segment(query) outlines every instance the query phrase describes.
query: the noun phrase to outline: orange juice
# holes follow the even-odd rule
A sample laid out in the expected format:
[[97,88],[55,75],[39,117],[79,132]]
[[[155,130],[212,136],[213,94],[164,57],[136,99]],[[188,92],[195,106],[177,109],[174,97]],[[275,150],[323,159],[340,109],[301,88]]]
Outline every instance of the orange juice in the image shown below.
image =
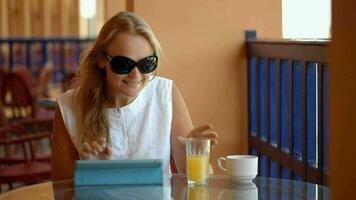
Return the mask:
[[207,155],[203,156],[191,155],[187,157],[187,172],[188,180],[191,181],[198,183],[205,183],[208,177],[209,161],[209,156]]

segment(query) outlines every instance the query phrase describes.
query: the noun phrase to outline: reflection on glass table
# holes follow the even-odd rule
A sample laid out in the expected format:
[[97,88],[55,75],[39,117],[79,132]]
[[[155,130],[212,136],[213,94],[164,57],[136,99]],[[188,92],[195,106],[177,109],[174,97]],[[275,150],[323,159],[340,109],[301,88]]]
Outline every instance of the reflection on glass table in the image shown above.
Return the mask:
[[242,199],[254,200],[275,199],[291,199],[296,200],[300,199],[317,200],[329,199],[329,188],[322,186],[305,182],[274,178],[260,177],[256,177],[252,182],[238,183],[230,181],[229,177],[224,175],[214,175],[210,176],[208,186],[187,186],[187,180],[185,174],[174,174],[176,175],[164,177],[164,182],[163,186],[159,185],[142,185],[104,186],[96,186],[74,187],[72,180],[49,182],[20,188],[0,195],[0,200],[5,199],[20,199],[24,200],[29,199],[51,199],[59,200],[74,199],[78,200],[105,199],[132,199],[141,200],[145,199],[164,200],[168,199],[183,200],[207,200]]
[[251,182],[240,183],[232,182],[226,175],[213,175],[209,178],[209,182],[208,186],[187,186],[186,175],[174,175],[171,177],[165,177],[164,186],[151,186],[95,186],[74,188],[71,181],[57,182],[53,184],[55,199],[77,199],[79,200],[102,199],[182,199],[193,200],[198,199],[203,200],[207,199],[211,200],[216,199],[247,199],[251,200],[258,199],[310,199],[314,200],[321,199],[328,199],[329,191],[327,187],[309,183],[284,179],[261,177],[257,177]]

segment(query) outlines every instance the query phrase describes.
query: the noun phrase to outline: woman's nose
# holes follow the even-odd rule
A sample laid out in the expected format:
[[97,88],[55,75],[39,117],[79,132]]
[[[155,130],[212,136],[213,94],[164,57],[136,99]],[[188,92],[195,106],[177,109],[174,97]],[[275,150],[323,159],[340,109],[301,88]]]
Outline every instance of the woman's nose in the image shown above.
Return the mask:
[[136,77],[141,76],[141,74],[137,66],[133,68],[128,74],[128,76],[132,77]]

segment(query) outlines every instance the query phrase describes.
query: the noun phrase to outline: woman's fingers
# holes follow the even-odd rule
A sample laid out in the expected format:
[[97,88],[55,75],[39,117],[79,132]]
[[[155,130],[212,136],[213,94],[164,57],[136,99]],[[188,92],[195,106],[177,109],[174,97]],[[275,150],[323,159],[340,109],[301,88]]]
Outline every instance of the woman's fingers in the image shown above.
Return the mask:
[[211,141],[211,145],[214,146],[218,144],[218,136],[216,132],[212,131],[212,132],[205,133],[204,132],[202,136],[206,138],[209,138]]
[[86,142],[82,144],[84,145],[82,147],[84,152],[89,153],[93,150],[92,149],[90,145]]
[[218,134],[214,131],[212,131],[203,133],[202,134],[203,137],[214,139],[212,138],[218,138]]
[[111,147],[107,146],[106,146],[103,152],[103,155],[104,159],[109,159],[111,156],[112,152]]
[[111,149],[107,144],[106,139],[105,137],[101,137],[94,141],[89,142],[91,143],[85,142],[83,143],[81,151],[79,153],[82,159],[88,159],[99,158],[96,156],[100,156],[104,158],[104,159],[108,159],[111,157],[111,153],[112,153]]
[[92,153],[95,155],[97,155],[103,151],[105,149],[100,145],[99,144],[97,141],[93,141],[92,140],[91,145],[93,149]]
[[209,124],[204,124],[206,125],[202,125],[195,128],[191,131],[190,136],[193,137],[201,137],[203,132],[209,131],[213,129],[213,125]]
[[112,151],[111,152],[111,147],[107,145],[106,139],[105,137],[101,137],[97,140],[99,144],[100,144],[102,148],[102,153],[104,154],[102,154],[104,159],[110,159]]
[[101,137],[97,139],[98,144],[104,147],[106,146],[106,138],[105,137]]
[[193,137],[196,138],[201,137],[208,138],[212,141],[211,142],[212,147],[213,147],[218,144],[218,133],[213,130],[213,126],[210,124],[204,124],[206,125],[202,125],[193,129],[189,135],[189,137]]
[[90,157],[90,153],[91,155],[92,150],[91,146],[86,142],[84,143],[83,143],[81,152],[80,153],[81,157],[84,159],[89,159]]

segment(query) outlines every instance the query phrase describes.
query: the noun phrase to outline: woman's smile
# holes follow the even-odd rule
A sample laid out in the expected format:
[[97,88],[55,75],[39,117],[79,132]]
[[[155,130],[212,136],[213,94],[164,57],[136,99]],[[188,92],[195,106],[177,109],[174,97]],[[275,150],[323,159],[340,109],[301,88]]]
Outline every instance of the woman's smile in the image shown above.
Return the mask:
[[123,81],[127,86],[132,87],[138,87],[142,82],[142,80],[137,81],[133,81],[123,80]]

